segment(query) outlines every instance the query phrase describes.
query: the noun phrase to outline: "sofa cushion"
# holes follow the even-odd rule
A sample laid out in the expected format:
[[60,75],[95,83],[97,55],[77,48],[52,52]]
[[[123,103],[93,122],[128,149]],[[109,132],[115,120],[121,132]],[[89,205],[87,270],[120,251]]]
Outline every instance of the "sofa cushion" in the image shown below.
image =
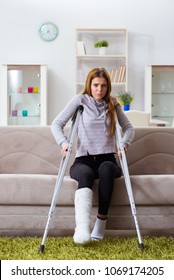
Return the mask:
[[174,151],[173,147],[174,139],[174,128],[160,127],[161,128],[155,127],[157,128],[151,127],[142,127],[144,128],[137,127],[135,130],[135,136],[133,142],[129,148],[127,154],[129,169],[131,175],[164,174],[174,174]]
[[49,126],[47,127],[1,127],[0,132],[0,173],[9,174],[57,174],[59,164],[61,159],[59,155],[60,153],[58,146],[55,142],[51,132]]
[[[0,204],[13,205],[50,205],[52,199],[56,181],[56,175],[22,174],[0,174]],[[131,178],[132,188],[136,205],[173,205],[174,201],[174,194],[173,189],[174,175],[137,175],[132,175]],[[74,193],[77,188],[77,182],[68,176],[65,176],[61,189],[58,196],[57,205],[63,205],[70,206],[74,205]],[[123,177],[115,180],[115,186],[111,202],[111,205],[129,205],[129,201]],[[93,188],[94,192],[93,204],[98,206],[98,180],[96,180]]]

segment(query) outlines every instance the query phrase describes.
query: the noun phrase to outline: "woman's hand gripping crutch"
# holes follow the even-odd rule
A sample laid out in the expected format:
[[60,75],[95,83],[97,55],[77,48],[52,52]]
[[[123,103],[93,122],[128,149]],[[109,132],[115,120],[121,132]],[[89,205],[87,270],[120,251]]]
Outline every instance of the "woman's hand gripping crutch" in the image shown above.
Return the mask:
[[127,162],[125,150],[125,148],[122,141],[121,130],[119,123],[117,121],[116,128],[116,139],[118,154],[122,170],[124,178],[127,191],[130,204],[132,213],[134,220],[138,238],[139,246],[139,247],[142,251],[144,248],[144,244],[143,244],[140,232],[137,216],[136,208],[133,195],[132,189],[129,172]]

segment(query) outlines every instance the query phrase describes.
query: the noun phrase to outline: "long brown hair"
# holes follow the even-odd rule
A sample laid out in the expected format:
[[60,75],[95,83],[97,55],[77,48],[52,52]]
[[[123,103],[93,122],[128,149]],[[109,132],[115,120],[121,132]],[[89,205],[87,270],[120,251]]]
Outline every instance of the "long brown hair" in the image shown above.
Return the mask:
[[103,99],[104,99],[107,105],[106,109],[107,111],[107,115],[109,116],[110,122],[109,132],[109,136],[112,136],[115,132],[115,113],[114,103],[111,96],[111,90],[112,90],[110,77],[108,73],[105,68],[93,68],[88,74],[86,79],[85,86],[82,92],[82,94],[87,94],[91,96],[92,96],[91,87],[92,80],[95,78],[103,78],[106,80],[107,84],[107,91]]

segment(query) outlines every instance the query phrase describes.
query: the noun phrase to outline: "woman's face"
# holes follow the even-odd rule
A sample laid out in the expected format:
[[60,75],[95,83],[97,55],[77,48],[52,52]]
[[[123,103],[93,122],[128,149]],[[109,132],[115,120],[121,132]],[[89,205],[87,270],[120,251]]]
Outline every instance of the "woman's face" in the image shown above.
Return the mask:
[[91,83],[91,93],[93,98],[98,101],[102,100],[105,95],[106,95],[107,89],[107,80],[106,82],[105,78],[104,78],[97,77],[93,79]]

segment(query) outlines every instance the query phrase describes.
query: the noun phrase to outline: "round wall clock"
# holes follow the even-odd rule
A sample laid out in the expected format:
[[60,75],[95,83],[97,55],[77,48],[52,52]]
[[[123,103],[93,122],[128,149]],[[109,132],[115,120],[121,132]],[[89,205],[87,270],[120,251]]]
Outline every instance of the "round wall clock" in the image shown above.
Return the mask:
[[40,27],[39,30],[39,34],[40,36],[43,40],[48,42],[51,41],[55,40],[58,35],[58,28],[55,24],[50,22],[45,22],[47,23],[43,23]]

